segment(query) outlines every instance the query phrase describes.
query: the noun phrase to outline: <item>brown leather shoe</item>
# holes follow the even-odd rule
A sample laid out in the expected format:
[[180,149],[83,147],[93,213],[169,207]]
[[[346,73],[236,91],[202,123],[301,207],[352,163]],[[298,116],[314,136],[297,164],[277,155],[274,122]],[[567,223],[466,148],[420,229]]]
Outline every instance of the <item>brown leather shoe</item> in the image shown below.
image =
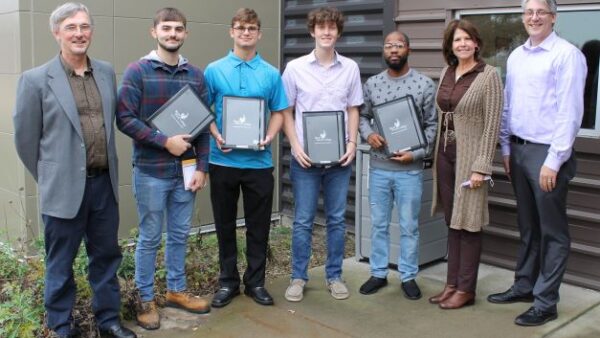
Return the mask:
[[209,303],[206,299],[196,296],[191,295],[190,293],[184,292],[172,292],[168,291],[166,295],[166,306],[178,308],[183,309],[189,312],[200,314],[204,314],[210,312],[210,307]]
[[465,292],[458,290],[453,293],[454,294],[444,301],[439,303],[439,307],[443,309],[458,309],[467,306],[473,305],[475,301],[475,294],[473,293]]
[[150,301],[146,302],[142,302],[137,309],[137,313],[136,317],[138,325],[147,330],[157,330],[160,326],[160,319],[159,315],[155,301]]
[[433,296],[428,299],[431,304],[438,304],[445,301],[446,300],[452,296],[456,291],[456,286],[452,285],[445,285],[443,291],[434,296]]

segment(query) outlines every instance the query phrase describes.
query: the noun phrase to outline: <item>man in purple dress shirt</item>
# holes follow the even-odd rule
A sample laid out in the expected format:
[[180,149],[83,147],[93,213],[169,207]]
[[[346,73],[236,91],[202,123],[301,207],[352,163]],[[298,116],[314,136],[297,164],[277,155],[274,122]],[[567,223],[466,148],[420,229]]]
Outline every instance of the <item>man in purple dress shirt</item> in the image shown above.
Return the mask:
[[[341,12],[335,8],[325,7],[311,11],[308,16],[308,25],[309,31],[315,42],[315,49],[308,54],[289,62],[282,76],[290,108],[284,110],[284,129],[292,147],[291,178],[295,203],[295,210],[292,239],[292,271],[290,284],[285,293],[286,300],[294,302],[301,301],[308,276],[307,270],[311,255],[312,229],[318,201],[320,187],[323,186],[323,199],[326,211],[327,241],[326,284],[332,296],[339,300],[349,298],[349,292],[341,277],[344,248],[346,199],[351,173],[351,164],[355,156],[359,115],[358,107],[363,104],[363,96],[358,65],[354,61],[335,52],[335,44],[342,32],[344,20]],[[311,160],[303,149],[303,113],[313,111],[344,111],[346,127],[346,152],[339,160],[340,164],[322,168],[311,166]]]
[[566,212],[566,201],[569,181],[575,176],[575,160],[572,148],[582,120],[584,84],[587,71],[584,56],[576,47],[559,37],[553,30],[557,15],[556,0],[524,0],[522,6],[524,10],[522,19],[530,38],[513,52],[508,59],[505,93],[506,97],[500,137],[505,170],[512,182],[517,201],[518,222],[521,239],[514,283],[510,289],[504,292],[490,295],[487,300],[494,303],[533,302],[533,306],[515,319],[516,325],[529,326],[541,325],[557,318],[557,304],[559,300],[559,289],[565,270],[570,247],[569,227]]

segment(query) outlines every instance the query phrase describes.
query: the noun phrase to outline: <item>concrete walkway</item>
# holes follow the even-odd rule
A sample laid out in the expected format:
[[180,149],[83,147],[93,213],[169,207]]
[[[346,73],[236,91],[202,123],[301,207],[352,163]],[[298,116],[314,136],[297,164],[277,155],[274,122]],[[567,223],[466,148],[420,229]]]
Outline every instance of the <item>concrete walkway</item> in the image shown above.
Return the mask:
[[600,337],[600,292],[564,284],[561,289],[561,301],[559,305],[559,318],[540,327],[524,328],[513,324],[514,318],[528,308],[531,304],[521,303],[506,305],[495,305],[485,301],[488,294],[505,290],[511,283],[514,274],[508,270],[482,265],[480,271],[477,297],[475,305],[459,310],[442,310],[428,303],[427,298],[441,290],[445,279],[446,263],[440,263],[423,269],[417,279],[424,296],[419,301],[411,301],[403,298],[396,272],[387,277],[390,283],[376,294],[367,296],[358,293],[358,287],[370,277],[368,264],[356,262],[353,258],[344,261],[344,276],[351,292],[351,298],[338,302],[329,295],[324,283],[324,267],[315,268],[310,271],[311,280],[307,286],[304,300],[299,303],[288,303],[283,297],[288,281],[287,277],[271,281],[267,287],[275,299],[275,306],[267,307],[258,305],[249,298],[241,295],[225,308],[215,309],[208,315],[191,315],[176,309],[162,309],[162,326],[160,330],[151,332],[135,327],[140,337],[152,338],[157,337],[185,338],[200,337],[417,337],[421,338],[436,337],[459,338],[472,337],[499,338],[544,337],[555,338],[578,337],[585,338]]

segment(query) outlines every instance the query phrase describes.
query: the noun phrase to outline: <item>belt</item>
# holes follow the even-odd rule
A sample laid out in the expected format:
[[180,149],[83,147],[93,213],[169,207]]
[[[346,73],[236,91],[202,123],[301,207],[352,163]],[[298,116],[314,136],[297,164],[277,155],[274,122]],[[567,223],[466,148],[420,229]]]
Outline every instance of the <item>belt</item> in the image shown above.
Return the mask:
[[541,143],[532,142],[521,138],[515,135],[511,135],[510,138],[511,142],[518,144],[524,145],[527,144],[539,144]]
[[86,171],[86,177],[89,178],[94,178],[102,175],[108,172],[108,169],[106,168],[88,168]]

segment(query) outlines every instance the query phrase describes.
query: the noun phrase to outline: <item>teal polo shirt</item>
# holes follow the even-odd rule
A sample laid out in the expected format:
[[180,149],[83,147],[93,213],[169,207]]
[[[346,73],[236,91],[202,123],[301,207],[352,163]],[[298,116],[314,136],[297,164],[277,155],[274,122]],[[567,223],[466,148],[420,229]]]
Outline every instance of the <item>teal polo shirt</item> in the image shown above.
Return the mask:
[[[288,107],[288,103],[281,77],[277,69],[262,59],[258,52],[253,59],[246,61],[238,57],[231,50],[227,56],[211,63],[207,66],[204,73],[208,95],[208,104],[214,106],[216,124],[220,132],[222,132],[222,118],[223,96],[254,97],[260,97],[264,99],[268,108],[265,118],[265,132],[267,128],[271,111],[280,111]],[[230,152],[224,153],[217,148],[214,138],[210,139],[210,163],[222,166],[246,169],[261,169],[273,167],[271,147],[270,145],[261,151],[242,149],[235,149]]]

